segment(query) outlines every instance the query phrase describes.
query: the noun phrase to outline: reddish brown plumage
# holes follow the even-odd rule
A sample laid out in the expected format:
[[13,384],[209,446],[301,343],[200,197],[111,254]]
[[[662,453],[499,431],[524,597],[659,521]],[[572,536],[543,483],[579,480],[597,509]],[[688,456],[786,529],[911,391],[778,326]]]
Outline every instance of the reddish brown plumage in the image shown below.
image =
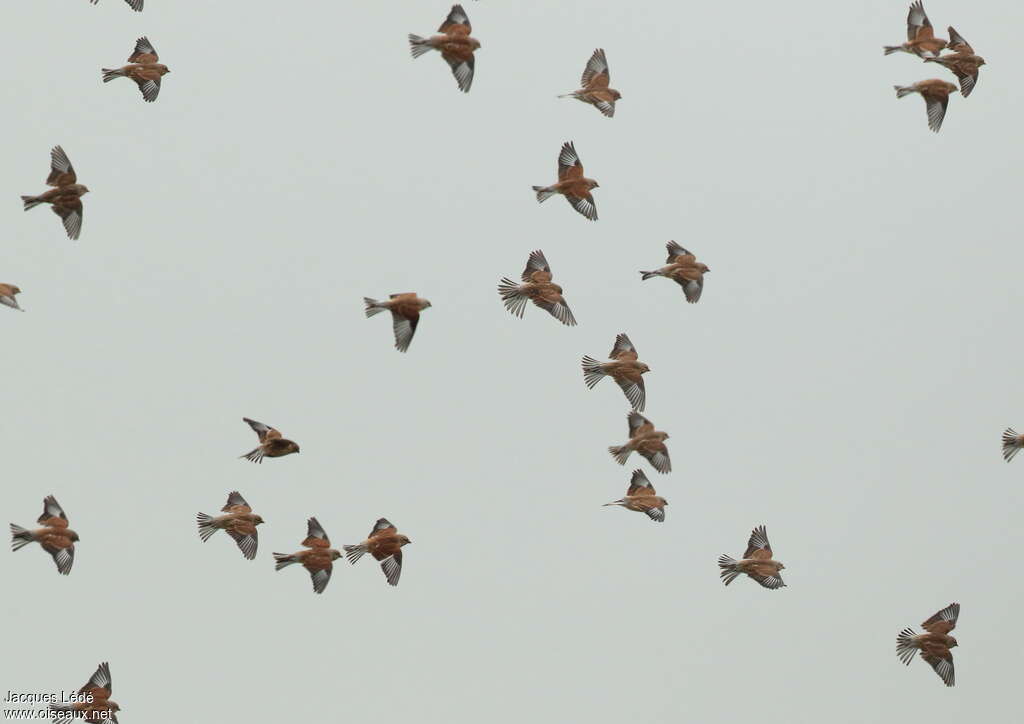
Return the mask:
[[54,721],[66,721],[71,718],[78,719],[88,722],[111,722],[118,723],[117,713],[120,709],[119,705],[109,698],[112,694],[112,681],[108,662],[102,662],[88,681],[78,690],[79,698],[84,700],[66,703],[50,704],[50,710],[54,717]]
[[391,294],[388,301],[379,301],[364,296],[365,312],[368,318],[386,310],[391,312],[396,349],[401,352],[406,352],[412,340],[419,322],[420,314],[423,310],[432,306],[429,300],[418,297],[416,293],[409,293]]
[[326,533],[315,517],[311,517],[307,522],[307,537],[300,543],[308,549],[290,554],[273,553],[276,565],[274,570],[279,570],[291,564],[300,564],[310,573],[314,592],[321,595],[330,581],[333,570],[333,561],[341,557],[341,552],[330,547],[330,542]]
[[252,509],[238,491],[232,491],[228,496],[226,504],[221,510],[225,515],[213,517],[201,512],[196,515],[200,538],[205,542],[218,530],[224,530],[235,541],[245,558],[252,560],[257,555],[258,537],[256,527],[264,522],[261,516],[252,513]]
[[582,88],[559,97],[571,97],[594,106],[606,117],[614,117],[615,103],[622,97],[619,91],[609,87],[610,75],[607,61],[604,50],[599,48],[594,51],[583,72],[581,79]]
[[761,525],[753,529],[748,541],[748,545],[742,559],[738,561],[724,554],[719,559],[720,575],[725,585],[729,585],[739,574],[745,574],[766,588],[774,590],[785,586],[780,571],[786,567],[780,562],[773,559],[772,549],[767,537],[765,526]]
[[921,0],[914,0],[910,6],[907,18],[907,41],[899,46],[885,46],[884,50],[886,55],[896,52],[907,52],[924,58],[937,56],[941,50],[947,46],[947,41],[935,37],[933,27],[924,10]]
[[669,502],[657,494],[655,489],[641,469],[637,469],[633,472],[626,496],[618,500],[605,504],[605,506],[620,506],[632,511],[644,513],[653,520],[657,522],[663,522],[665,517],[664,508]]
[[396,527],[385,518],[379,518],[367,538],[359,544],[342,546],[350,563],[354,564],[368,551],[376,560],[381,562],[381,568],[389,584],[393,586],[397,585],[401,576],[403,557],[401,548],[412,542],[407,536],[398,533]]
[[472,28],[469,19],[461,5],[455,4],[438,30],[439,34],[426,38],[412,34],[408,35],[412,57],[416,58],[430,50],[438,50],[450,67],[460,90],[468,93],[471,88],[475,72],[475,59],[474,52],[481,47],[480,42],[471,36]]
[[636,452],[648,460],[659,473],[668,474],[671,470],[671,464],[668,451],[664,443],[669,437],[668,433],[657,431],[649,420],[637,412],[633,411],[628,414],[628,419],[630,439],[623,445],[609,447],[609,451],[619,464],[624,465],[632,452]]
[[22,292],[20,288],[12,284],[0,283],[0,304],[23,311],[16,300],[16,295]]
[[706,264],[697,261],[695,255],[674,241],[670,241],[665,245],[668,253],[666,266],[652,271],[640,271],[642,281],[659,276],[671,279],[681,286],[688,303],[696,303],[701,298],[705,274],[711,271]]
[[541,249],[530,253],[526,267],[521,276],[522,283],[518,284],[507,278],[502,278],[499,283],[498,290],[506,309],[514,315],[522,318],[528,300],[545,311],[567,326],[574,326],[576,321],[563,295],[562,287],[552,282],[552,272]]
[[642,375],[650,371],[649,365],[639,361],[637,352],[626,333],[617,335],[615,343],[609,355],[611,361],[602,363],[589,356],[583,357],[581,362],[585,383],[591,389],[606,376],[612,377],[622,390],[635,411],[644,411],[646,399],[645,387]]
[[894,86],[897,94],[898,99],[914,93],[920,94],[925,99],[929,128],[937,133],[941,128],[947,108],[950,94],[958,91],[957,85],[937,79],[927,79],[908,86]]
[[60,217],[68,237],[74,240],[79,238],[82,222],[83,210],[81,197],[90,190],[85,186],[77,183],[77,175],[64,150],[58,145],[51,150],[51,170],[46,180],[46,184],[55,188],[36,196],[21,196],[26,211],[42,203],[50,204],[53,212]]
[[29,530],[12,523],[10,527],[12,538],[12,549],[16,551],[33,542],[38,543],[53,559],[59,573],[63,575],[69,575],[74,562],[75,548],[74,543],[79,540],[78,534],[68,527],[68,521],[66,515],[54,496],[50,495],[44,498],[44,510],[36,521],[41,527],[34,530]]
[[952,603],[948,606],[937,612],[922,623],[925,633],[917,634],[910,628],[903,629],[897,637],[897,654],[899,659],[908,665],[913,658],[915,651],[928,663],[947,686],[955,686],[955,673],[951,649],[959,645],[957,640],[948,634],[955,629],[960,610],[959,603]]
[[137,40],[134,51],[128,59],[129,64],[117,69],[102,69],[103,81],[108,82],[118,77],[128,77],[136,83],[145,101],[150,102],[155,101],[160,91],[162,76],[170,72],[169,68],[165,64],[158,63],[159,57],[155,49],[146,37],[142,37]]
[[572,142],[566,142],[561,149],[558,160],[558,183],[546,187],[536,186],[532,187],[536,194],[538,202],[542,202],[553,195],[561,193],[575,210],[589,220],[597,220],[597,210],[590,190],[600,186],[597,181],[585,177],[582,164]]
[[264,457],[274,458],[300,452],[300,446],[293,441],[283,438],[278,430],[265,424],[246,417],[241,418],[257,433],[260,444],[248,453],[238,456],[260,464]]

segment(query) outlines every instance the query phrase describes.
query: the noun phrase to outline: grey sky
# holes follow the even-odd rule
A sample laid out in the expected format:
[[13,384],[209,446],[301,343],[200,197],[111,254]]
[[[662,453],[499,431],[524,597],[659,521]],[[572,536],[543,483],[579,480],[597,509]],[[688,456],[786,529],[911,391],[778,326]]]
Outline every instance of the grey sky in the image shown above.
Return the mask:
[[[0,24],[9,30],[0,63],[0,99],[6,109],[0,280],[20,285],[25,313],[0,309],[5,352],[3,397],[3,520],[30,525],[53,492],[81,536],[75,568],[68,578],[36,547],[1,555],[4,690],[53,691],[80,686],[101,660],[109,660],[124,723],[361,720],[392,716],[398,722],[734,722],[1005,721],[1018,706],[1019,642],[1012,637],[1024,587],[1007,560],[1018,554],[1022,462],[1006,465],[997,450],[1004,425],[1024,426],[1017,331],[1024,247],[1018,238],[1021,98],[1013,60],[1024,9],[1011,3],[928,0],[926,8],[938,31],[952,23],[989,61],[971,98],[952,97],[942,132],[928,128],[919,96],[896,101],[892,85],[954,78],[907,55],[883,57],[881,47],[904,38],[905,0],[769,3],[483,1],[464,3],[482,46],[469,95],[462,94],[438,54],[409,58],[406,33],[430,34],[450,9],[450,2],[148,3],[141,15],[117,0],[34,0],[2,3]],[[578,365],[583,354],[601,357],[627,331],[653,372],[647,375],[647,416],[666,432],[675,472],[656,476],[641,459],[619,468],[605,450],[626,440],[626,399],[610,381],[588,392]],[[356,543],[386,515],[414,543],[406,549],[402,584],[389,588],[375,563],[339,564],[324,595],[296,567],[274,573],[271,552],[296,550],[316,514],[335,544]],[[896,632],[958,600],[957,687],[948,691],[921,660],[906,669],[896,660]],[[523,321],[505,313],[494,287],[542,248],[580,324],[570,329],[531,306]],[[22,213],[17,194],[40,193],[50,147],[61,143],[91,192],[79,243],[66,240],[58,219],[45,208]],[[741,554],[751,527],[764,522],[786,576],[788,588],[772,593],[743,578],[725,589],[714,562],[720,553]],[[552,183],[561,142],[574,140],[595,192],[600,221],[590,224],[557,198],[538,207],[529,185]],[[238,489],[266,520],[253,563],[223,533],[203,545],[196,534],[196,511],[214,512]],[[407,355],[393,350],[389,319],[364,319],[360,298],[414,290],[431,301]],[[129,80],[101,84],[100,68],[123,63],[140,35],[148,36],[170,69],[158,101],[147,105]],[[575,89],[581,69],[595,47],[606,48],[613,81],[623,94],[614,119],[555,95]],[[678,286],[636,271],[661,264],[670,238],[693,250],[712,269],[699,305],[686,305]],[[600,504],[622,496],[632,469],[642,465],[669,505],[664,524]],[[236,458],[256,441],[243,414],[279,427],[303,452],[258,466]]]

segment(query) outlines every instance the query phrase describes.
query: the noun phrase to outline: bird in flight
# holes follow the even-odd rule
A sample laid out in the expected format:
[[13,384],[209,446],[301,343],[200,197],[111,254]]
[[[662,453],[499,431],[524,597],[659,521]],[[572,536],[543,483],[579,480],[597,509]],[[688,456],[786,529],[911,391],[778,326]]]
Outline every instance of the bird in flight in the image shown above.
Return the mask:
[[917,634],[909,627],[900,632],[897,638],[897,655],[902,662],[909,665],[916,651],[928,663],[948,687],[954,686],[954,665],[951,649],[959,644],[957,640],[948,634],[955,628],[960,610],[959,603],[952,603],[921,624],[927,633]]
[[699,301],[702,293],[704,278],[704,274],[711,271],[706,264],[698,262],[693,254],[674,241],[669,241],[666,245],[668,254],[667,265],[652,271],[640,271],[642,281],[659,276],[671,279],[680,285],[688,302],[695,303]]
[[1003,432],[1002,439],[1002,453],[1006,462],[1010,462],[1013,458],[1024,445],[1024,435],[1017,434],[1013,428],[1008,428]]
[[276,571],[296,563],[301,564],[310,573],[314,592],[318,594],[322,594],[329,582],[333,571],[333,562],[342,556],[341,552],[330,547],[329,538],[315,517],[310,517],[307,524],[307,538],[300,544],[308,549],[291,554],[273,553]]
[[73,240],[78,240],[81,230],[83,211],[81,197],[90,191],[87,187],[77,183],[77,175],[64,150],[58,145],[51,150],[51,171],[45,183],[54,188],[36,196],[21,196],[26,211],[42,203],[49,203],[54,213],[60,216],[68,237]]
[[526,267],[521,276],[523,284],[517,284],[504,276],[497,287],[507,311],[522,319],[527,302],[531,301],[567,326],[576,326],[576,320],[562,294],[562,287],[553,283],[551,269],[542,251],[537,250],[530,253]]
[[908,86],[894,86],[898,99],[914,93],[920,94],[925,101],[929,128],[937,133],[941,128],[947,108],[950,94],[958,91],[957,85],[937,79],[927,79]]
[[654,487],[641,469],[634,470],[630,484],[625,497],[603,505],[608,506],[620,506],[633,511],[644,513],[655,522],[663,522],[665,518],[664,508],[669,502],[665,499],[657,495]]
[[897,46],[884,46],[884,54],[888,55],[897,52],[904,52],[913,54],[923,58],[936,57],[947,45],[947,41],[934,37],[934,30],[924,10],[921,0],[915,0],[910,6],[907,19],[907,41]]
[[88,681],[78,691],[80,696],[78,701],[55,703],[50,704],[50,710],[54,715],[54,721],[66,721],[72,718],[79,718],[86,722],[102,722],[109,721],[118,724],[117,713],[121,709],[117,703],[109,699],[112,693],[112,681],[108,662],[102,662]]
[[342,546],[351,565],[355,563],[368,551],[380,564],[388,583],[392,586],[397,586],[401,574],[403,557],[401,548],[411,542],[407,536],[398,533],[396,527],[385,518],[379,518],[367,538],[359,544]]
[[79,540],[78,534],[69,528],[66,514],[53,495],[44,498],[44,510],[36,522],[43,527],[33,530],[29,530],[15,524],[10,524],[12,539],[12,549],[16,551],[33,542],[37,542],[53,559],[60,574],[68,576],[73,565],[75,552],[74,543]]
[[475,51],[481,47],[480,42],[471,36],[472,26],[461,4],[455,4],[438,30],[439,34],[426,38],[413,34],[408,35],[411,53],[414,59],[432,50],[441,52],[442,57],[449,65],[461,91],[468,93],[472,85],[475,69]]
[[393,320],[393,330],[395,338],[395,348],[402,353],[407,351],[417,328],[421,312],[432,306],[430,301],[419,297],[414,293],[391,294],[388,301],[379,301],[364,296],[365,312],[367,319],[386,310],[391,312]]
[[0,283],[0,304],[22,311],[24,311],[19,305],[15,297],[17,294],[21,293],[20,288],[15,285],[10,284]]
[[265,523],[261,516],[253,514],[251,508],[238,491],[232,491],[228,496],[226,504],[221,510],[225,515],[215,517],[201,512],[197,514],[197,524],[200,537],[204,543],[216,532],[223,529],[236,543],[246,559],[252,560],[256,557],[258,542],[256,526]]
[[263,423],[244,417],[243,420],[258,434],[259,445],[251,451],[238,457],[244,458],[256,463],[262,463],[264,457],[274,458],[300,452],[300,447],[295,442],[283,438],[278,430]]
[[668,474],[671,470],[671,464],[667,448],[663,442],[669,438],[668,433],[655,430],[654,425],[646,417],[635,411],[628,413],[629,434],[630,438],[624,445],[608,447],[611,454],[620,465],[625,465],[631,453],[635,451],[647,459],[659,473]]
[[955,31],[953,27],[949,27],[950,43],[949,49],[953,50],[953,53],[934,57],[925,58],[925,62],[933,62],[944,66],[956,75],[959,81],[961,95],[966,98],[973,90],[978,80],[980,66],[987,64],[984,58],[975,54],[973,48]]
[[166,65],[158,63],[159,58],[157,53],[146,37],[142,37],[137,40],[134,51],[128,59],[129,64],[117,69],[101,69],[104,84],[118,77],[128,77],[137,84],[145,102],[151,102],[155,101],[160,91],[162,76],[170,72]]
[[589,356],[582,357],[582,367],[585,383],[591,390],[606,376],[612,377],[622,390],[635,411],[642,412],[646,406],[645,387],[642,375],[650,371],[649,365],[639,361],[637,351],[625,333],[617,335],[613,348],[609,354],[611,361],[603,363]]
[[561,194],[575,210],[589,220],[596,221],[598,217],[596,207],[590,190],[599,187],[598,181],[584,177],[584,169],[572,142],[566,142],[561,149],[558,160],[558,182],[550,186],[533,186],[538,202],[542,203],[553,195]]
[[562,98],[573,98],[594,106],[606,117],[613,117],[615,112],[615,102],[623,97],[618,91],[609,87],[610,76],[605,51],[599,48],[595,50],[586,65],[581,78],[581,89],[557,97]]
[[782,563],[773,559],[772,549],[767,537],[765,526],[761,525],[753,529],[749,539],[747,548],[742,559],[738,561],[726,555],[719,557],[720,576],[727,587],[739,574],[745,574],[766,588],[774,590],[785,586],[780,573],[785,567]]

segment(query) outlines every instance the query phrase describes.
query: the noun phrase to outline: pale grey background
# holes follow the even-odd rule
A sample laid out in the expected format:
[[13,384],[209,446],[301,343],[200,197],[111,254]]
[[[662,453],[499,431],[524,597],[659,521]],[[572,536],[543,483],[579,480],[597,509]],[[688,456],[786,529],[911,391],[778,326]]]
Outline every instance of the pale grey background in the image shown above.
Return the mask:
[[[411,61],[404,36],[433,32],[451,7],[445,2],[150,2],[140,16],[117,0],[33,0],[0,6],[5,150],[0,215],[5,234],[0,280],[20,284],[25,315],[3,309],[3,520],[30,525],[52,491],[82,537],[73,574],[63,579],[38,547],[0,555],[5,652],[0,671],[5,692],[72,689],[109,659],[124,722],[306,721],[507,722],[723,722],[1008,721],[1018,709],[1019,505],[1024,462],[1002,463],[997,440],[1004,425],[1023,426],[1020,335],[1020,29],[1024,11],[1014,3],[929,1],[926,8],[939,30],[951,23],[990,61],[971,99],[953,96],[942,134],[929,133],[921,98],[896,99],[891,86],[951,74],[907,56],[882,57],[881,45],[902,41],[907,1],[744,3],[531,1],[465,3],[481,47],[473,91],[463,96],[437,54]],[[629,476],[605,451],[626,439],[626,400],[611,382],[586,390],[578,358],[605,355],[618,332],[627,331],[648,363],[648,416],[669,434],[674,473],[650,478],[670,501],[665,525],[601,504],[622,496]],[[314,514],[337,544],[358,542],[382,514],[412,538],[400,587],[391,590],[374,563],[339,564],[325,596],[314,596],[304,570],[273,571],[270,552],[295,550]],[[956,688],[949,691],[920,659],[906,670],[894,657],[894,636],[954,600],[961,602]],[[505,313],[494,288],[500,276],[517,276],[533,248],[543,248],[581,325],[568,329],[532,306],[522,322]],[[48,209],[22,213],[17,195],[43,191],[50,146],[62,144],[88,187],[81,241],[71,242]],[[558,198],[538,207],[529,185],[553,182],[559,144],[572,138],[598,188],[599,223],[586,222]],[[750,527],[765,522],[790,587],[772,593],[745,579],[723,588],[715,557],[742,554]],[[235,488],[264,516],[258,560],[248,563],[225,535],[200,543],[194,513],[216,511]],[[360,297],[409,291],[432,299],[408,355],[395,353],[387,318],[364,319]],[[144,33],[172,69],[154,106],[128,80],[102,85],[99,68],[121,64]],[[667,239],[679,240],[712,267],[701,304],[687,306],[675,284],[635,273],[662,264]],[[623,96],[616,119],[555,95],[573,90],[590,52],[601,46]],[[235,458],[255,444],[243,414],[275,425],[302,445],[302,454],[256,466]]]

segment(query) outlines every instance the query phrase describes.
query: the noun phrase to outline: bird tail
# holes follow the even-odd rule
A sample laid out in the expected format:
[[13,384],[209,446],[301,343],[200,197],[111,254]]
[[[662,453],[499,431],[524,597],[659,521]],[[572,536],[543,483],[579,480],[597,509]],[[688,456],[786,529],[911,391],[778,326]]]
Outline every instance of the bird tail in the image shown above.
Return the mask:
[[720,575],[723,580],[725,585],[729,585],[741,572],[738,568],[738,562],[734,559],[726,555],[722,555],[718,560],[718,564],[720,568]]
[[116,78],[127,76],[127,72],[122,69],[111,69],[103,68],[102,71],[103,82],[106,83]]
[[24,210],[27,210],[33,208],[43,202],[39,197],[33,196],[24,196],[24,195],[20,197],[24,204]]
[[615,501],[613,501],[605,504],[601,507],[614,506],[624,506],[626,503],[624,499],[620,499]]
[[884,46],[884,55],[889,55],[898,52],[905,51],[905,49],[901,46]]
[[432,48],[428,40],[420,36],[413,34],[409,34],[408,37],[412,57],[417,58],[431,50]]
[[347,558],[351,564],[355,564],[367,551],[368,547],[362,543],[357,545],[344,545],[343,548]]
[[620,465],[625,465],[627,460],[632,452],[632,448],[627,444],[627,445],[609,447],[608,449],[611,454]]
[[12,550],[17,551],[34,540],[30,531],[13,523],[9,525],[12,537]]
[[196,517],[199,535],[204,543],[217,531],[213,524],[213,517],[205,513],[199,512]]
[[906,628],[897,635],[897,655],[904,664],[909,665],[917,649],[914,640],[916,635],[912,628]]
[[1009,463],[1021,448],[1021,443],[1018,435],[1012,428],[1008,428],[1003,432],[1002,439],[1002,451],[1004,459]]
[[364,296],[364,300],[366,317],[371,317],[387,309],[387,307],[382,305],[379,301]]
[[275,553],[272,554],[275,561],[275,571],[278,571],[290,565],[298,562],[292,554]]
[[641,274],[642,280],[646,280],[654,277],[661,276],[660,271],[640,271],[639,273]]
[[911,94],[916,91],[911,87],[897,86],[893,86],[896,91],[897,98],[901,98]]
[[601,363],[593,358],[588,356],[584,356],[581,362],[585,383],[591,390],[607,373]]
[[569,92],[571,93],[557,95],[556,98],[574,98],[578,97],[576,92]]
[[264,457],[264,452],[262,446],[258,446],[250,452],[238,457],[243,458],[255,463],[261,464]]
[[535,191],[539,203],[543,202],[557,193],[549,187],[532,186],[533,191]]
[[502,277],[498,286],[498,290],[506,309],[515,316],[522,318],[524,313],[528,298],[521,290],[518,284],[507,278]]

